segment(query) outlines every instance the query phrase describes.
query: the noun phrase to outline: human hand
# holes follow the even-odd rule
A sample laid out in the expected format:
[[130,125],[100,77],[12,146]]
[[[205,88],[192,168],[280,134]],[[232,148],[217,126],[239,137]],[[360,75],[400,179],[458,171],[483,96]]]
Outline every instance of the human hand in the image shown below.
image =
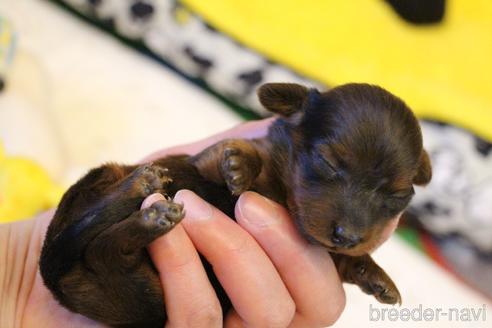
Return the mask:
[[[309,244],[299,235],[288,214],[283,207],[253,192],[248,192],[241,195],[236,206],[236,217],[238,224],[190,191],[182,190],[175,195],[175,201],[184,203],[186,215],[182,223],[150,245],[149,250],[152,258],[159,271],[165,295],[166,311],[169,317],[168,327],[194,326],[235,327],[249,326],[256,327],[318,327],[331,325],[340,315],[345,304],[345,297],[335,266],[326,250]],[[143,161],[151,161],[162,156],[182,152],[194,154],[222,139],[240,137],[245,138],[262,137],[272,120],[271,119],[248,123],[200,142],[158,152],[148,157]],[[198,252],[202,254],[212,265],[219,280],[231,300],[234,310],[223,316],[219,301],[202,265]],[[143,207],[148,207],[163,196],[154,193],[144,201]]]
[[[0,225],[0,327],[102,327],[102,325],[70,311],[59,305],[44,285],[38,269],[38,264],[40,252],[48,226],[54,214],[54,210],[50,210],[30,220]],[[148,157],[146,161],[172,153],[186,153],[193,154],[223,138],[232,137],[241,137],[248,138],[259,137],[265,134],[271,119],[246,123],[198,142],[171,148],[156,153]]]
[[[333,324],[341,313],[345,304],[345,297],[337,271],[327,251],[320,247],[308,244],[299,234],[285,209],[279,205],[253,192],[243,193],[237,202],[235,213],[238,224],[190,191],[184,189],[176,194],[175,201],[184,203],[186,215],[182,223],[150,245],[151,256],[160,274],[165,296],[166,310],[169,316],[169,327],[276,327],[321,327]],[[215,274],[231,300],[234,310],[226,314],[224,322],[219,302],[203,268],[197,252],[202,254],[213,267]],[[143,205],[147,206],[161,197],[154,193]]]
[[54,210],[50,210],[39,215],[33,219],[29,220],[0,225],[0,275],[0,327],[103,327],[103,325],[95,322],[81,315],[71,312],[59,305],[49,290],[45,287],[39,272],[39,255],[47,228],[54,214]]
[[[299,326],[303,327],[327,325],[335,321],[342,311],[345,300],[339,279],[330,257],[326,251],[306,243],[297,233],[284,209],[256,194],[248,192],[241,196],[236,209],[238,225],[214,208],[208,220],[195,220],[189,217],[197,205],[204,202],[188,190],[176,194],[176,200],[184,203],[188,214],[186,219],[172,231],[154,242],[149,248],[152,257],[160,273],[162,282],[166,292],[166,310],[169,316],[168,326],[187,326],[194,323],[198,326],[223,326],[234,327],[246,325],[261,326],[270,324]],[[38,271],[38,259],[45,232],[53,214],[52,210],[33,220],[0,227],[0,258],[6,258],[8,266],[0,267],[0,278],[9,277],[10,286],[0,285],[0,326],[53,327],[62,325],[68,327],[98,327],[102,325],[67,310],[58,304],[44,285]],[[149,156],[146,162],[168,154],[179,153],[194,154],[223,138],[250,138],[264,136],[271,119],[247,123],[199,142],[169,149]],[[235,310],[227,315],[223,324],[217,298],[206,276],[197,255],[197,250],[204,254],[217,270],[217,274],[233,303]],[[252,224],[255,211],[259,211],[260,225]],[[198,233],[201,228],[209,234]],[[219,256],[223,250],[228,256]]]

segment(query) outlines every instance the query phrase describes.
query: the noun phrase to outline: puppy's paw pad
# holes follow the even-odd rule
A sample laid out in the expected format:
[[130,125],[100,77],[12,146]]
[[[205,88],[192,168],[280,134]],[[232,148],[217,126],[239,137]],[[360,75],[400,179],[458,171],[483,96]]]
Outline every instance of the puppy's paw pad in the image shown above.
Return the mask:
[[380,303],[393,305],[397,304],[401,305],[401,296],[398,290],[394,287],[389,286],[385,287],[384,286],[380,284],[375,284],[377,285],[373,286],[375,299],[376,298]]
[[153,207],[149,207],[142,210],[142,222],[147,228],[151,229],[160,228],[160,226],[165,225],[168,223],[162,221],[166,218],[165,217],[159,210]]
[[157,209],[165,220],[169,221],[175,224],[179,223],[184,217],[185,213],[184,208],[182,204],[176,203],[171,200],[165,199],[166,200],[161,200],[154,203],[151,207]]
[[242,160],[240,156],[233,155],[229,157],[227,157],[225,164],[225,168],[228,170],[239,170],[242,164]]
[[161,234],[170,230],[183,219],[184,215],[183,205],[166,200],[161,200],[152,204],[151,207],[142,210],[142,221],[141,221],[146,228],[155,232],[159,231]]
[[401,304],[401,296],[396,286],[389,276],[379,267],[375,265],[374,266],[370,265],[369,266],[364,263],[359,263],[354,268],[356,275],[354,279],[361,289],[366,293],[375,297],[380,302],[386,304],[394,304],[398,303]]
[[132,175],[134,176],[136,186],[138,187],[143,196],[146,196],[163,189],[168,185],[174,181],[170,178],[168,169],[150,163],[141,166],[136,169]]
[[224,178],[229,189],[233,195],[239,195],[250,187],[254,179],[254,178],[250,171],[251,171],[248,167],[246,158],[242,153],[240,149],[231,147],[227,147],[223,152],[222,171]]
[[239,148],[233,147],[226,147],[224,150],[224,155],[225,157],[229,157],[235,155],[239,155],[241,152]]

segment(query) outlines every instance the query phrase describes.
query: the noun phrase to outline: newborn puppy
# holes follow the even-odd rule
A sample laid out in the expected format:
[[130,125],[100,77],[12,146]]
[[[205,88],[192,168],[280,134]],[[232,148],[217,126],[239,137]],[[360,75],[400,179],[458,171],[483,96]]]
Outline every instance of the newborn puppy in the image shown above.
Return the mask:
[[[343,281],[356,284],[365,292],[375,296],[380,302],[394,304],[402,300],[394,283],[367,253],[375,245],[388,222],[402,213],[414,193],[413,185],[427,184],[432,176],[429,158],[423,148],[419,124],[409,108],[398,98],[379,87],[366,84],[347,84],[322,93],[296,84],[265,84],[258,91],[259,98],[264,107],[279,115],[265,138],[250,140],[224,140],[191,157],[186,155],[164,157],[151,164],[136,166],[108,164],[92,170],[66,192],[50,225],[41,254],[40,271],[46,285],[61,304],[73,311],[114,326],[163,326],[166,320],[163,294],[158,276],[145,248],[153,240],[171,230],[184,216],[183,206],[173,202],[171,197],[180,189],[190,189],[233,218],[236,197],[246,190],[254,190],[286,206],[301,234],[310,242],[324,247],[331,253]],[[167,200],[155,203],[150,208],[140,209],[143,198],[157,191],[167,196]],[[221,286],[214,283],[224,310],[231,306]],[[213,272],[204,259],[204,264],[213,282]]]

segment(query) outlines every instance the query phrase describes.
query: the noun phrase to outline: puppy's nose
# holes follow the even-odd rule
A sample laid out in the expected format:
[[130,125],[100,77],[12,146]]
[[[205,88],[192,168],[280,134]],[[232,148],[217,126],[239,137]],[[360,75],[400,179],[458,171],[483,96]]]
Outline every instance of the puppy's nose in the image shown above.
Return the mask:
[[348,248],[354,247],[356,245],[361,241],[360,237],[356,235],[348,233],[342,226],[336,226],[333,230],[331,239],[332,241],[337,247]]

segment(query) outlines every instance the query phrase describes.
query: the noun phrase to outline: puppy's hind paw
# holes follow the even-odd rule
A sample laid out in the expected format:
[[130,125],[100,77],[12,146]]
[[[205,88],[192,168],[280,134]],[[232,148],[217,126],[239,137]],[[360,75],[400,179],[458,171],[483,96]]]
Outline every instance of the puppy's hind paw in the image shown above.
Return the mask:
[[173,182],[169,175],[168,169],[167,169],[151,163],[140,166],[132,173],[134,184],[140,194],[144,196],[147,196],[151,194],[165,189],[165,187]]
[[169,231],[184,218],[185,213],[182,205],[169,200],[159,200],[151,205],[150,207],[142,210],[142,214],[143,222],[149,229],[153,229],[159,231],[162,233]]

